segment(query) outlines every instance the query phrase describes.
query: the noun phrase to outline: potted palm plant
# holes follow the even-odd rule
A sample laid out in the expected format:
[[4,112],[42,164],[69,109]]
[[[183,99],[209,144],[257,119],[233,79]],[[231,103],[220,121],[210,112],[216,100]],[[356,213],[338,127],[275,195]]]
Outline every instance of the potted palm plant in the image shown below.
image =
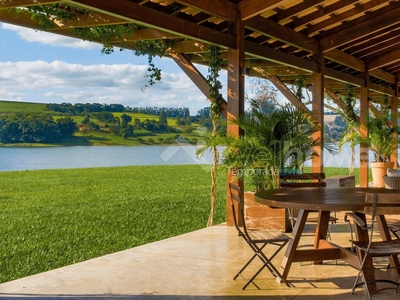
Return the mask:
[[383,112],[381,115],[370,118],[368,125],[368,137],[361,137],[359,140],[360,143],[366,144],[373,153],[375,161],[370,163],[372,174],[374,187],[385,187],[383,177],[386,173],[388,168],[393,168],[394,163],[390,159],[391,154],[397,149],[399,142],[395,135],[399,132],[399,128],[396,124],[394,126],[390,124],[388,116]]
[[278,106],[273,102],[266,101],[262,102],[250,101],[251,109],[237,120],[231,121],[243,130],[244,136],[234,137],[228,135],[224,137],[226,147],[222,154],[222,167],[237,170],[235,177],[245,181],[246,190],[252,190],[245,193],[246,204],[245,213],[248,224],[260,227],[264,226],[286,231],[292,229],[285,209],[274,209],[254,202],[254,191],[279,187],[279,174],[282,169],[286,171],[298,172],[304,162],[312,158],[313,154],[312,148],[321,142],[312,140],[312,134],[318,129],[313,122],[312,115],[297,110],[291,105]]

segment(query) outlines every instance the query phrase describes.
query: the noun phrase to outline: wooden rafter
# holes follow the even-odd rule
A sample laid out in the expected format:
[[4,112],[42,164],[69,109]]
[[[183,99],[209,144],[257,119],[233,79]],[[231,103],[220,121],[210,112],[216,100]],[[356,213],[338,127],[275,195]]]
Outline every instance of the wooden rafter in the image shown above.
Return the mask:
[[321,46],[323,51],[328,51],[353,41],[362,39],[365,36],[370,34],[384,29],[394,24],[399,24],[400,20],[398,17],[400,13],[400,6],[399,8],[394,9],[389,12],[382,14],[355,25],[347,28],[336,33],[325,37],[321,39]]
[[211,3],[205,1],[193,0],[174,0],[174,2],[179,3],[184,5],[217,17],[228,21],[235,22],[237,17],[237,5],[225,0],[216,0]]
[[147,26],[171,33],[178,34],[182,37],[186,37],[193,38],[197,40],[215,44],[222,47],[235,48],[235,41],[234,37],[228,35],[214,30],[209,29],[175,17],[167,15],[131,2],[127,0],[116,0],[112,1],[104,0],[65,0],[65,2],[81,7],[89,9],[94,9],[102,13],[121,17],[127,21],[136,23],[140,25]]
[[244,0],[240,2],[239,3],[239,9],[241,16],[242,20],[246,20],[258,15],[259,15],[267,11],[275,8],[287,2],[287,0],[272,0],[268,1],[260,0]]

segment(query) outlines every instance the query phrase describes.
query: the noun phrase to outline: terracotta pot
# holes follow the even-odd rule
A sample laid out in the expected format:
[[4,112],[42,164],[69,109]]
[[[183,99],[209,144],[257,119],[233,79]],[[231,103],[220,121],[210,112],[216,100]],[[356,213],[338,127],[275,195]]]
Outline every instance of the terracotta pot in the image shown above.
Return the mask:
[[386,175],[388,167],[389,168],[393,168],[394,166],[394,162],[371,162],[370,167],[371,165],[371,169],[373,181],[373,186],[379,188],[383,188],[385,187],[385,183],[383,177],[384,176]]
[[291,231],[291,225],[288,216],[287,210],[283,208],[272,208],[268,206],[258,203],[254,199],[254,192],[246,192],[244,196],[245,196],[245,212],[246,224],[248,228],[271,229],[271,228],[287,232]]

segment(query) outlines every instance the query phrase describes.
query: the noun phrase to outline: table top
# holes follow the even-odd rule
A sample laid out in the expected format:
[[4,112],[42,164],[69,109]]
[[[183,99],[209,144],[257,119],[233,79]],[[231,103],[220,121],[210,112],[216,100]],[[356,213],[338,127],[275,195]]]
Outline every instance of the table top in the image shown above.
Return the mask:
[[363,188],[359,187],[351,188],[344,187],[332,188],[313,188],[304,187],[300,188],[291,188],[264,190],[255,193],[254,199],[258,202],[273,207],[277,207],[309,210],[332,211],[356,211],[363,212],[365,205],[365,197],[366,193],[396,193],[400,194],[400,190],[387,189],[383,188]]

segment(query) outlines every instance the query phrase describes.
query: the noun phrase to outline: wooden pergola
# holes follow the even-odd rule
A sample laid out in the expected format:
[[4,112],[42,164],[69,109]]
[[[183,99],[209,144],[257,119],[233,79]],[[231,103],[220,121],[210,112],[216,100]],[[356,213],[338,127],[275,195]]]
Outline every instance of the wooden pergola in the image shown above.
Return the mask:
[[[324,94],[328,94],[340,108],[345,108],[338,95],[345,94],[347,84],[351,84],[360,102],[360,112],[359,119],[362,126],[367,124],[369,109],[376,110],[374,105],[382,102],[384,95],[388,95],[393,124],[397,124],[400,69],[400,1],[395,0],[200,0],[13,0],[0,0],[0,22],[42,30],[38,21],[31,18],[29,11],[23,8],[44,5],[65,4],[76,9],[77,18],[70,20],[55,20],[56,26],[48,31],[57,34],[76,37],[71,29],[82,27],[134,24],[140,25],[142,29],[136,29],[133,34],[111,41],[115,46],[134,50],[137,40],[169,39],[172,43],[166,55],[172,58],[207,97],[209,88],[204,78],[194,64],[208,64],[207,51],[210,45],[219,46],[227,63],[227,98],[220,110],[228,119],[238,117],[244,110],[244,79],[246,75],[257,76],[269,79],[292,104],[303,109],[308,109],[288,88],[300,74],[304,76],[306,85],[312,87],[312,112],[319,123],[323,126]],[[360,186],[368,186],[368,155],[360,155]],[[322,148],[319,148],[320,157],[313,160],[313,171],[322,171]],[[230,125],[228,129],[231,134],[240,135],[239,128]],[[368,149],[362,145],[359,153],[368,153]],[[397,162],[397,151],[393,156],[393,161]],[[323,137],[323,128],[318,135]]]

